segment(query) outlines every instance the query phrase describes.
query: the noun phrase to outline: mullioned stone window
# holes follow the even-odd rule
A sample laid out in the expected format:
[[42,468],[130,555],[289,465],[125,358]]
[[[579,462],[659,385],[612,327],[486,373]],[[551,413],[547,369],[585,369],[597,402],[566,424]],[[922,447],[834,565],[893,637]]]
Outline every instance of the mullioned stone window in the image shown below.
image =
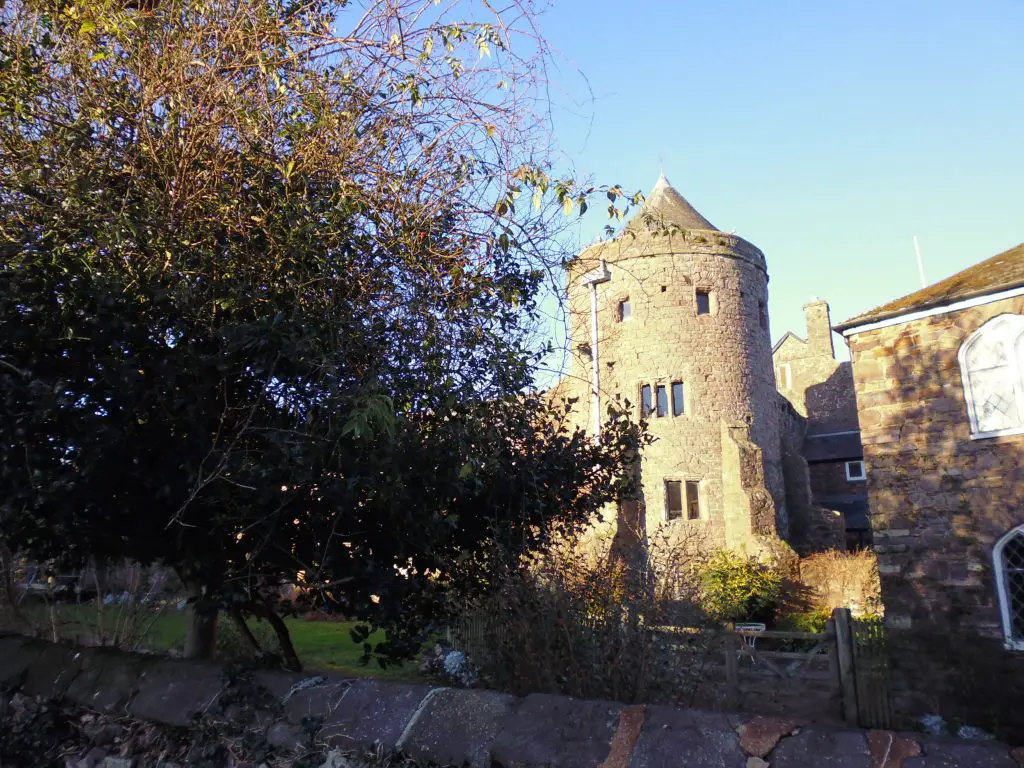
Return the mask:
[[690,521],[700,520],[700,502],[699,481],[691,480],[685,480],[665,479],[665,508],[667,521],[685,518]]
[[640,384],[640,412],[641,418],[654,417],[658,418],[683,416],[686,411],[685,387],[683,381],[675,381],[668,383]]
[[1005,435],[1024,433],[1024,315],[1004,314],[990,320],[979,328],[960,348],[959,359],[971,430],[972,440]]

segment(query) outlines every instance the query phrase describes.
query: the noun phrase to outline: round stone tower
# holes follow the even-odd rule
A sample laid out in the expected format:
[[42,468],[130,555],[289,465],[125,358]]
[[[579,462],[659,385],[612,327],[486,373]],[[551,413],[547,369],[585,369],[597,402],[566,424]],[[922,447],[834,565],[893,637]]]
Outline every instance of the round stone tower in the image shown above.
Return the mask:
[[[660,526],[710,545],[761,552],[768,541],[787,535],[780,451],[780,414],[774,376],[767,310],[767,267],[761,250],[740,237],[718,231],[661,176],[641,209],[616,239],[587,247],[568,267],[568,293],[573,359],[571,374],[564,387],[580,397],[573,409],[581,423],[593,425],[595,401],[604,419],[609,404],[618,396],[648,420],[655,442],[645,450],[639,467],[642,491],[637,522],[648,533]],[[596,329],[598,365],[594,376],[593,337]]]

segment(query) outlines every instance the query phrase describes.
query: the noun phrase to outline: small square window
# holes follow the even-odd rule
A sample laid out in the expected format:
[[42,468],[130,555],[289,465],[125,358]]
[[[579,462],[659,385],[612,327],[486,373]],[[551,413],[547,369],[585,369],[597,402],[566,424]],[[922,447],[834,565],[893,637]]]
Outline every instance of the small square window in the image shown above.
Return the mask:
[[661,292],[663,292],[663,293],[667,291],[667,286],[665,285],[661,285],[660,288]]
[[618,309],[618,318],[620,322],[630,319],[632,316],[631,302],[629,298],[625,298],[619,302]]
[[678,519],[682,517],[683,506],[682,501],[682,482],[674,480],[665,480],[665,497],[666,519],[671,520]]
[[672,400],[672,415],[677,416],[682,415],[685,409],[684,394],[684,386],[682,382],[673,382],[671,386]]
[[644,418],[648,417],[651,413],[653,409],[652,404],[652,389],[650,385],[643,385],[641,388],[641,417]]
[[848,481],[862,481],[866,480],[866,472],[864,462],[859,460],[845,462],[845,467],[846,477]]
[[710,292],[705,290],[696,290],[696,306],[698,315],[705,315],[711,313],[711,299]]
[[656,412],[658,417],[663,417],[668,415],[668,399],[666,387],[665,385],[657,385],[656,390]]
[[687,520],[696,520],[700,518],[699,487],[699,482],[695,481],[686,481],[686,498]]

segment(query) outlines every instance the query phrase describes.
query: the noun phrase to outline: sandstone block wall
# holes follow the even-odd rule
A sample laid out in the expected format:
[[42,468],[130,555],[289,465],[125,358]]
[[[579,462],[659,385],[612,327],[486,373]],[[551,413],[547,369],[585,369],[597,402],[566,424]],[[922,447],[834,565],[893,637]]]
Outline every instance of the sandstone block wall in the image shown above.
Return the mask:
[[1024,313],[1024,299],[1016,298],[851,335],[850,342],[868,480],[872,524],[887,615],[893,626],[909,627],[921,621],[945,624],[965,622],[994,639],[1001,635],[991,564],[993,544],[1008,530],[1024,521],[1024,435],[972,440],[958,357],[961,344],[987,320],[1004,313]]
[[[762,451],[764,484],[775,511],[773,526],[785,535],[785,498],[779,441],[779,418],[771,360],[770,334],[767,325],[767,276],[763,254],[744,240],[724,233],[687,231],[673,234],[642,233],[591,247],[569,266],[568,291],[573,358],[567,384],[580,399],[576,407],[579,424],[590,424],[590,290],[579,283],[579,277],[606,260],[612,279],[598,286],[602,410],[616,397],[629,402],[639,417],[640,387],[684,383],[685,414],[650,419],[650,429],[657,441],[645,451],[640,468],[645,522],[648,531],[667,523],[664,480],[697,481],[700,485],[700,520],[674,520],[667,525],[703,539],[711,546],[726,543],[725,499],[723,484],[721,421],[748,426],[750,438]],[[710,314],[697,314],[697,291],[710,292]],[[620,320],[619,306],[628,299],[632,311],[630,319]]]

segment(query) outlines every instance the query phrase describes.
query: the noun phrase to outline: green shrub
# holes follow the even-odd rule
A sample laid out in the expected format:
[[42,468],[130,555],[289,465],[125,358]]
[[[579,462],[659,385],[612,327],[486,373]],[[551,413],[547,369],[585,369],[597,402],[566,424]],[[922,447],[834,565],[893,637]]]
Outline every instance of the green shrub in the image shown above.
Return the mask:
[[753,557],[725,550],[719,550],[700,569],[701,588],[700,592],[701,606],[711,617],[719,621],[755,621],[772,622],[777,608],[781,601],[783,578],[777,570]]
[[825,633],[827,623],[830,619],[832,614],[830,610],[824,609],[818,609],[809,611],[785,615],[777,621],[776,630],[813,633]]

